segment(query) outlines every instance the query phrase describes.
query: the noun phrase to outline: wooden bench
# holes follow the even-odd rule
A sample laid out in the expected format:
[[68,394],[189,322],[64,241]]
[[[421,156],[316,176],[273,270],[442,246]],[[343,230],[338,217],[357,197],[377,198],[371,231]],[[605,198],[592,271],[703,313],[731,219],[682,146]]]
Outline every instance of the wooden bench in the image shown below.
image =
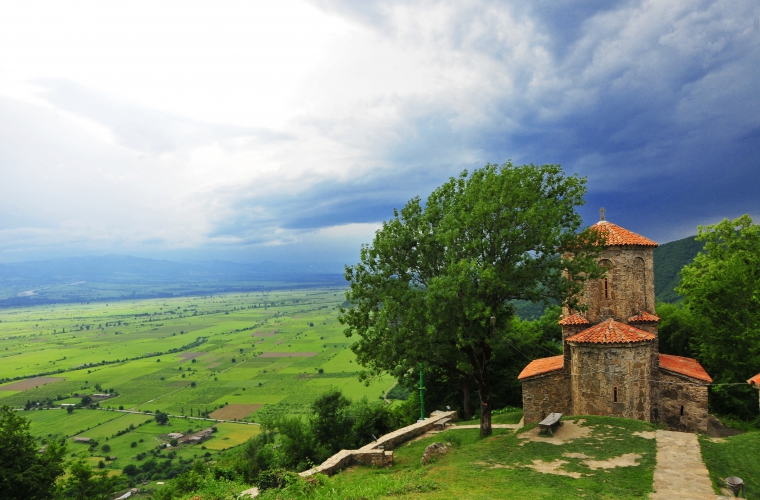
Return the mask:
[[562,425],[561,418],[563,414],[561,413],[551,413],[543,420],[538,424],[539,428],[539,432],[543,432],[548,431],[553,437],[553,427],[556,425]]
[[450,423],[451,419],[452,418],[445,418],[443,419],[438,421],[434,424],[435,428],[440,430],[444,430],[446,424]]

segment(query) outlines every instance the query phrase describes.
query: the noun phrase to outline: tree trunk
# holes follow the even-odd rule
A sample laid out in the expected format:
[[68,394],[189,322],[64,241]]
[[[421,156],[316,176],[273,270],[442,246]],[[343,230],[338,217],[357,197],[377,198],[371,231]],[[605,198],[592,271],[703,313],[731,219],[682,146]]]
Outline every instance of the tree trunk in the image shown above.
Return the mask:
[[480,434],[482,438],[492,434],[491,413],[492,411],[490,397],[490,388],[483,384],[479,384],[479,390],[481,405],[480,410]]
[[467,381],[464,381],[461,386],[463,394],[463,420],[466,421],[472,419],[471,399],[470,387]]

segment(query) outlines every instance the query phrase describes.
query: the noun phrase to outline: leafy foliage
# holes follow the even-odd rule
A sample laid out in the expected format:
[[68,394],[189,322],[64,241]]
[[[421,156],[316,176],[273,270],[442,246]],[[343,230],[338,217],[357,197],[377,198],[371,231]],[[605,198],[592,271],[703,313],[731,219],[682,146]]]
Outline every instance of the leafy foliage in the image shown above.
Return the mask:
[[[684,301],[692,320],[692,333],[690,348],[712,376],[716,385],[711,387],[711,405],[716,412],[750,417],[755,411],[752,390],[742,383],[757,372],[760,361],[760,225],[755,224],[747,214],[735,220],[725,220],[713,226],[700,226],[697,240],[705,242],[704,250],[682,272],[682,282],[676,291],[685,297]],[[731,383],[742,384],[738,386],[722,385]]]
[[45,500],[54,498],[57,490],[56,481],[64,472],[64,458],[66,451],[65,445],[52,441],[48,443],[44,453],[38,453],[38,447],[29,431],[29,422],[7,406],[3,406],[0,410],[0,477],[0,495],[4,498],[21,498],[33,500]]
[[694,357],[692,350],[691,343],[696,333],[696,325],[688,308],[684,308],[682,304],[677,304],[657,303],[656,308],[656,313],[661,319],[658,327],[659,345],[659,352],[667,354],[689,357]]
[[117,488],[121,486],[122,480],[117,476],[109,476],[107,471],[103,470],[95,471],[89,466],[85,460],[80,458],[72,463],[69,469],[69,475],[65,482],[64,493],[67,498],[72,498],[76,500],[110,500]]
[[680,283],[681,279],[680,273],[683,267],[691,263],[704,246],[704,242],[697,240],[695,236],[685,238],[663,244],[654,249],[653,255],[654,261],[655,294],[659,302],[672,303],[680,302],[684,298],[674,291]]
[[[227,460],[223,460],[212,467],[196,462],[192,470],[180,476],[160,492],[158,499],[182,498],[186,494],[212,490],[216,487],[223,489],[230,485],[255,484],[261,489],[282,488],[294,483],[298,477],[292,472],[305,470],[343,449],[355,449],[372,441],[372,434],[379,436],[400,427],[401,419],[398,413],[382,402],[370,403],[366,398],[353,402],[336,389],[331,389],[318,397],[312,405],[313,416],[307,421],[297,418],[280,417],[262,424],[263,432],[251,439]],[[136,466],[123,469],[125,474],[135,477],[140,471]]]
[[482,435],[489,435],[494,375],[492,358],[514,315],[514,301],[566,303],[576,310],[584,280],[601,276],[595,258],[602,246],[601,235],[586,230],[579,235],[581,220],[574,207],[584,204],[585,180],[576,176],[566,177],[558,165],[518,166],[508,163],[501,166],[493,165],[453,178],[432,193],[425,204],[415,197],[376,233],[373,243],[362,248],[360,263],[345,270],[350,286],[347,298],[353,307],[340,310],[347,337],[356,334],[361,338],[352,347],[360,363],[368,369],[370,375],[388,372],[400,377],[421,362],[466,388],[471,384],[480,397]]

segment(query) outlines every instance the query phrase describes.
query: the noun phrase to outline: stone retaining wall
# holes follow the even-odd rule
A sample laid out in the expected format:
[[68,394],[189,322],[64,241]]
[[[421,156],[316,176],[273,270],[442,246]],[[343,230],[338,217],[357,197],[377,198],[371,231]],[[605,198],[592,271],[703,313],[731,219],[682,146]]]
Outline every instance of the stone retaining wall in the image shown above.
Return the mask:
[[307,477],[317,473],[331,475],[352,464],[360,464],[380,466],[389,466],[393,464],[393,448],[413,438],[432,430],[437,422],[447,418],[454,422],[457,418],[457,411],[440,412],[436,411],[431,413],[430,417],[422,421],[392,432],[381,437],[376,441],[356,450],[342,450],[328,459],[319,466],[300,473],[301,477]]
[[659,420],[663,422],[672,430],[687,432],[707,432],[708,402],[708,389],[707,384],[699,384],[697,380],[660,369],[660,384],[658,384],[658,406]]
[[570,379],[567,371],[561,370],[540,376],[534,377],[523,381],[522,385],[524,420],[526,424],[539,422],[551,413],[572,414]]

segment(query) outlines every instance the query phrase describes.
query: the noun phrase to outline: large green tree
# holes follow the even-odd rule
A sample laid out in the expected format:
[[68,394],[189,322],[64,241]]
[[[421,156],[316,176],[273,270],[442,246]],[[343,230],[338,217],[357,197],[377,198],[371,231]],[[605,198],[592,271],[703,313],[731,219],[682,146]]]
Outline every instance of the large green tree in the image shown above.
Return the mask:
[[[755,224],[747,214],[733,220],[726,219],[715,225],[698,227],[697,240],[705,242],[704,250],[688,265],[683,268],[681,285],[675,290],[684,297],[684,304],[692,319],[690,348],[713,377],[716,385],[712,389],[711,405],[720,412],[737,414],[747,413],[750,406],[749,390],[744,381],[757,372],[760,365],[760,225]],[[718,385],[732,383],[742,386]]]
[[110,500],[116,491],[122,484],[122,479],[118,476],[109,476],[107,470],[101,470],[95,471],[84,459],[80,458],[71,463],[69,470],[69,474],[65,483],[65,496],[77,500]]
[[64,464],[65,446],[59,444],[53,440],[48,443],[43,453],[38,453],[39,446],[29,432],[29,421],[6,405],[0,409],[0,498],[13,499],[48,500],[55,497],[57,492],[56,481],[64,472]]
[[362,246],[360,263],[346,268],[349,308],[340,310],[346,336],[359,335],[359,340],[351,347],[370,375],[390,372],[398,377],[421,362],[469,382],[476,389],[480,403],[481,435],[490,435],[493,382],[492,358],[494,349],[514,315],[513,300],[566,303],[576,310],[580,308],[577,298],[584,280],[601,276],[595,259],[602,245],[601,236],[588,230],[579,233],[583,221],[575,209],[584,203],[585,178],[565,175],[559,165],[506,165],[490,165],[451,179],[432,193],[424,204],[415,197],[378,230],[371,245]]

